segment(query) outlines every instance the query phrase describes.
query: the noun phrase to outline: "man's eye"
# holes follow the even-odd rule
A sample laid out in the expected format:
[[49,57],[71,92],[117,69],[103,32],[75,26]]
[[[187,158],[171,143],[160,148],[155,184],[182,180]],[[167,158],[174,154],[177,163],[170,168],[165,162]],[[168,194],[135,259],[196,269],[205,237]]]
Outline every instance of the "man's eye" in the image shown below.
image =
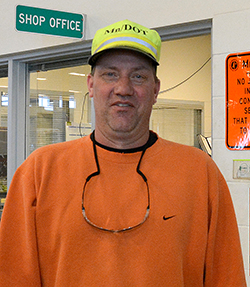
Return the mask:
[[140,83],[144,81],[145,81],[146,77],[145,77],[141,74],[137,74],[133,75],[132,79],[136,82]]
[[115,74],[111,72],[107,72],[109,73],[106,73],[106,75],[111,77],[115,76]]
[[114,72],[107,72],[103,74],[107,76],[110,77],[115,77],[118,75]]
[[117,78],[118,76],[117,77],[116,73],[112,72],[105,72],[107,73],[103,73],[102,77],[106,80],[112,80]]
[[140,79],[143,77],[139,74],[138,74],[134,76],[136,77],[134,78]]

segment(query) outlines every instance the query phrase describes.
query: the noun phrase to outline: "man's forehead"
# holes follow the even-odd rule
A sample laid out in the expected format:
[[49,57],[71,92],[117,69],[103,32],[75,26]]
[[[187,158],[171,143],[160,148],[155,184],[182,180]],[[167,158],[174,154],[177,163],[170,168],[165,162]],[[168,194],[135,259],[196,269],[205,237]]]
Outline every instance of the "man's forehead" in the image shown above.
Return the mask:
[[96,62],[96,66],[107,66],[114,67],[120,63],[127,63],[134,64],[134,66],[140,66],[140,69],[144,68],[151,67],[153,66],[153,62],[146,56],[136,51],[124,49],[111,49],[113,50],[106,51],[102,54],[99,57]]

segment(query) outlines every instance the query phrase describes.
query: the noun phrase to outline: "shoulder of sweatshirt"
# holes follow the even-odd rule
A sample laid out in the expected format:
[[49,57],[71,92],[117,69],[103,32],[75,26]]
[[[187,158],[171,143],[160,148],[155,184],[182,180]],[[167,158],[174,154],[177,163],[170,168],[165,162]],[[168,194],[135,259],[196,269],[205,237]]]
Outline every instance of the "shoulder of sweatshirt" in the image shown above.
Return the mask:
[[17,171],[23,170],[21,171],[27,170],[34,167],[50,165],[56,164],[59,162],[65,161],[67,163],[70,159],[74,158],[75,159],[79,157],[79,156],[83,156],[89,154],[93,154],[90,152],[92,149],[91,141],[88,135],[86,137],[79,139],[58,143],[47,145],[39,148],[31,153],[20,166]]
[[62,155],[66,153],[71,153],[71,154],[85,147],[91,147],[91,141],[88,136],[86,137],[70,141],[68,141],[52,144],[47,145],[39,148],[31,153],[27,159],[32,158],[38,158],[46,156],[55,156]]
[[186,159],[197,159],[207,161],[213,161],[211,157],[203,151],[202,150],[195,147],[182,144],[163,139],[159,137],[158,138],[158,142],[157,140],[156,144],[149,148],[149,150],[152,155],[155,154],[155,155],[159,153],[161,154],[165,154],[169,156]]

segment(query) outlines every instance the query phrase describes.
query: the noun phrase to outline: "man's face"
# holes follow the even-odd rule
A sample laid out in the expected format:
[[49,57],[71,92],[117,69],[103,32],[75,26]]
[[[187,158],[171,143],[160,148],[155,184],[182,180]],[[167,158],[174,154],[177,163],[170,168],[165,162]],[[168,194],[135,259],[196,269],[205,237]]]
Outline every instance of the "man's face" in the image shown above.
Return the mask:
[[149,128],[149,122],[152,106],[156,101],[160,86],[159,80],[156,78],[151,60],[142,55],[137,52],[125,50],[112,50],[104,53],[97,61],[93,74],[88,76],[88,81],[89,94],[94,100],[96,123],[96,130],[107,136],[114,135],[121,138],[129,136],[139,136],[140,134],[147,133]]

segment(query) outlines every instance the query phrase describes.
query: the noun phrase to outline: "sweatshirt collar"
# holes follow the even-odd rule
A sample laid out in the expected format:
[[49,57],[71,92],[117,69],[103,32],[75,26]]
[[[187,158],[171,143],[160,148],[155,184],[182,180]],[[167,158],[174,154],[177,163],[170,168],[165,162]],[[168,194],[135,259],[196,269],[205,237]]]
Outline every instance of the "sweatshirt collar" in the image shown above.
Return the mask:
[[100,143],[95,140],[95,131],[93,131],[90,136],[90,137],[93,143],[94,141],[96,145],[106,150],[119,153],[134,153],[145,150],[146,149],[152,146],[158,139],[158,138],[157,134],[152,131],[150,131],[149,139],[148,139],[147,143],[142,146],[136,148],[126,149],[118,149],[107,146],[104,145]]

